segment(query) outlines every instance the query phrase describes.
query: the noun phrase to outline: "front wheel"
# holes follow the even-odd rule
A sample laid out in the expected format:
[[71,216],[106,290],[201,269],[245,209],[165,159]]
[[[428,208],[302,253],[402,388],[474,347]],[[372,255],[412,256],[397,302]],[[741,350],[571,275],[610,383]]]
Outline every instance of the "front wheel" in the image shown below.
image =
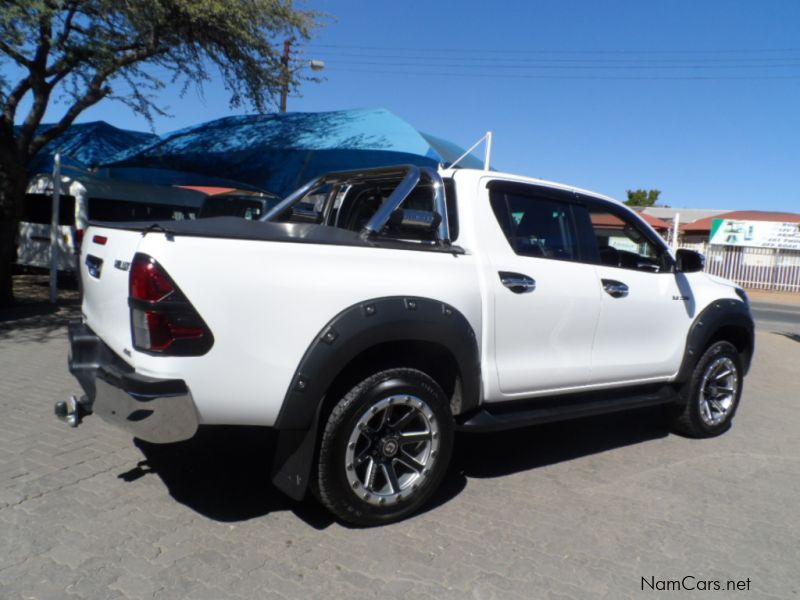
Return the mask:
[[404,368],[381,371],[367,378],[353,388],[336,404],[327,420],[320,445],[316,490],[322,503],[338,517],[353,524],[364,526],[393,522],[410,515],[427,501],[438,486],[446,471],[452,451],[454,427],[447,398],[437,383],[422,371]]
[[686,403],[682,410],[673,420],[673,426],[676,431],[692,437],[711,437],[721,434],[729,428],[738,406],[742,392],[743,370],[740,356],[735,346],[725,341],[720,341],[711,345],[700,358],[686,387]]

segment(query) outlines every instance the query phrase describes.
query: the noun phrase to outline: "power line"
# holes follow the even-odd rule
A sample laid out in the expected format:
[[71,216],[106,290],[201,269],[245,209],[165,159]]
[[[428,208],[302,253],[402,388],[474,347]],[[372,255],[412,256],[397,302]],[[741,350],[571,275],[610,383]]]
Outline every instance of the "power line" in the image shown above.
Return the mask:
[[745,61],[759,63],[780,60],[800,60],[800,55],[784,57],[748,57],[726,58],[647,58],[643,59],[627,58],[543,58],[539,59],[529,58],[501,57],[495,58],[475,57],[435,56],[384,55],[367,52],[358,53],[338,52],[328,52],[318,53],[327,57],[362,58],[367,57],[375,59],[402,60],[414,60],[439,61],[447,60],[458,61],[473,61],[491,63],[500,60],[518,63],[574,63],[578,62],[595,63],[628,63],[632,62],[643,63],[669,63],[693,61],[694,62],[701,61],[705,63],[725,63]]
[[380,50],[400,52],[447,52],[470,53],[541,54],[633,54],[712,54],[777,53],[800,52],[800,48],[753,48],[731,49],[671,49],[667,50],[635,49],[560,50],[475,48],[439,48],[372,46],[325,44],[310,43],[306,47],[319,48],[328,48],[354,50]]
[[478,67],[483,68],[490,67],[500,69],[509,69],[588,70],[616,70],[629,69],[633,70],[670,69],[756,69],[781,68],[795,68],[800,67],[800,62],[792,63],[786,63],[747,65],[737,64],[727,65],[517,65],[495,64],[491,65],[479,64],[440,63],[433,65],[423,62],[396,62],[390,63],[379,61],[336,61],[336,64],[352,66],[420,67],[425,68],[433,67],[440,68],[471,68]]
[[[800,80],[800,48],[769,48],[690,50],[533,50],[454,48],[421,48],[325,44],[309,44],[308,48],[326,48],[330,50],[316,52],[328,60],[331,72],[413,76],[457,77],[503,79],[511,77],[529,79],[581,80]],[[455,52],[468,56],[448,55]]]
[[751,75],[733,76],[701,75],[669,76],[623,75],[558,75],[536,74],[520,74],[508,75],[493,73],[455,73],[448,71],[437,72],[425,71],[407,71],[385,70],[355,69],[333,67],[326,70],[330,72],[342,72],[394,76],[398,75],[473,78],[512,79],[586,80],[660,80],[671,81],[684,80],[688,81],[703,80],[709,81],[720,80],[800,80],[800,75],[781,75],[769,76]]

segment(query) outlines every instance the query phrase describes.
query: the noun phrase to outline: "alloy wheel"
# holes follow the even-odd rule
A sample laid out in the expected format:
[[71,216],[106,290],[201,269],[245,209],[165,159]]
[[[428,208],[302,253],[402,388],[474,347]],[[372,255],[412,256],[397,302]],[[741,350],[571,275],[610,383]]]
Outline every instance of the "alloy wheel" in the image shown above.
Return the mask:
[[345,454],[345,466],[347,479],[354,493],[370,504],[379,505],[396,503],[411,496],[429,475],[437,457],[439,446],[439,426],[433,411],[425,401],[413,395],[401,394],[386,397],[373,404],[360,416],[349,438]]
[[734,406],[739,383],[738,371],[733,361],[728,356],[721,356],[708,364],[702,377],[699,394],[700,417],[706,425],[715,426],[722,422],[732,410]]

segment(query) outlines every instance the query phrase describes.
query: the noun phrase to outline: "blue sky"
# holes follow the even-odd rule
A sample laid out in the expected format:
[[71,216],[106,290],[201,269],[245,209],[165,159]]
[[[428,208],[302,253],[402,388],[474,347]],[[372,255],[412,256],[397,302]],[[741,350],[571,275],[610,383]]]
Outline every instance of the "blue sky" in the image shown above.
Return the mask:
[[[659,188],[663,204],[680,207],[778,210],[800,212],[800,1],[778,0],[562,0],[519,2],[455,2],[314,0],[303,5],[334,16],[309,44],[297,47],[302,56],[326,61],[325,82],[304,84],[301,97],[289,98],[289,111],[315,111],[384,106],[421,129],[468,147],[489,129],[495,133],[493,164],[498,169],[570,183],[623,199],[627,188]],[[182,99],[173,91],[162,95],[175,117],[155,121],[158,134],[231,114],[222,85],[211,84],[201,96],[193,89]],[[148,125],[119,104],[106,103],[85,112],[80,121],[103,119],[123,128],[146,129]]]

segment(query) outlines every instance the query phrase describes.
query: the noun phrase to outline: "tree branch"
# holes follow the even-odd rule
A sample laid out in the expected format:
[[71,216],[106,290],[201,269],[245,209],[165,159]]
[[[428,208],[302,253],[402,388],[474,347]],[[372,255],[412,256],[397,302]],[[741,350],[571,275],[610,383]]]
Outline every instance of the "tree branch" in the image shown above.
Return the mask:
[[21,127],[17,143],[18,151],[25,156],[32,156],[29,152],[29,145],[46,111],[52,90],[47,84],[45,77],[48,56],[51,48],[52,22],[52,16],[46,12],[42,12],[39,21],[39,38],[36,51],[29,69],[30,88],[33,92],[33,105]]
[[26,57],[11,46],[7,43],[4,40],[0,39],[0,51],[8,55],[16,62],[22,66],[26,67],[30,67],[32,61]]
[[[48,77],[61,74],[64,70],[69,71],[85,61],[92,56],[93,52],[91,48],[87,47],[75,47],[70,49],[57,61],[47,68],[45,73]],[[110,46],[106,49],[109,54],[127,53],[147,46],[143,46],[143,42],[139,41],[118,46]]]
[[10,93],[6,101],[4,109],[4,118],[13,124],[16,114],[17,107],[22,98],[31,89],[31,81],[29,76],[21,80]]
[[29,142],[26,151],[28,157],[34,157],[45,145],[59,136],[68,129],[80,113],[98,102],[112,92],[111,87],[103,86],[109,74],[103,72],[96,74],[87,87],[86,93],[73,104],[56,124],[38,135]]
[[40,18],[39,25],[39,40],[35,54],[30,66],[31,71],[41,72],[43,77],[46,70],[47,58],[51,49],[52,33],[52,17],[46,13],[43,13]]
[[[0,128],[18,121],[19,104],[31,93],[32,105],[15,137],[17,154],[24,163],[69,128],[81,113],[104,98],[114,97],[113,85],[125,83],[132,89],[119,97],[135,110],[147,114],[158,108],[143,86],[151,75],[139,64],[148,63],[162,67],[172,74],[173,83],[181,79],[198,83],[209,80],[206,69],[209,63],[219,67],[224,84],[231,94],[233,102],[251,101],[258,111],[265,107],[265,94],[272,94],[280,83],[271,36],[293,30],[304,37],[315,18],[312,13],[291,10],[290,4],[268,0],[227,0],[223,3],[182,0],[140,0],[115,3],[107,0],[35,0],[18,33],[26,41],[15,46],[9,38],[0,39],[0,53],[15,59],[6,49],[17,53],[28,65],[26,77],[6,94],[3,88]],[[61,88],[68,99],[63,116],[55,125],[42,132],[40,126],[51,100]]]
[[66,16],[65,17],[63,27],[55,42],[54,47],[61,49],[72,31],[73,20],[77,12],[78,6],[76,2],[71,2]]
[[87,86],[86,93],[70,107],[60,121],[46,131],[41,133],[29,143],[27,150],[28,156],[32,157],[45,145],[63,133],[84,110],[100,101],[111,93],[112,89],[105,84],[109,76],[119,70],[157,55],[165,50],[155,48],[141,48],[124,56],[118,57],[103,69],[97,72]]

